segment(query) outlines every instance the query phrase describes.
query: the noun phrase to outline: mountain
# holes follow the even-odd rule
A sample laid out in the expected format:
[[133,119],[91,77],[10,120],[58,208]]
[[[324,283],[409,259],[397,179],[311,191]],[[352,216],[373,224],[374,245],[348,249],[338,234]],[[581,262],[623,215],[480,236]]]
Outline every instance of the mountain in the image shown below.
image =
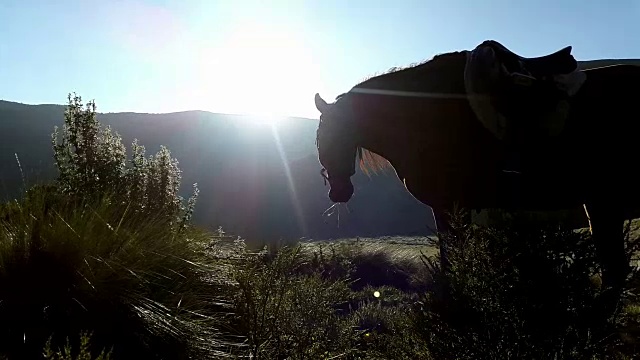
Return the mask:
[[[221,226],[226,232],[239,235],[251,241],[272,241],[280,238],[289,239],[305,238],[322,239],[361,236],[373,237],[391,235],[420,236],[428,235],[433,224],[430,209],[413,198],[393,172],[383,175],[366,176],[359,171],[354,177],[355,194],[349,205],[349,212],[341,208],[339,224],[336,215],[330,217],[322,216],[323,212],[332,205],[326,194],[328,190],[321,177],[315,142],[317,120],[290,118],[276,124],[277,138],[269,126],[252,122],[248,116],[217,114],[200,111],[190,111],[166,114],[106,113],[98,114],[99,122],[110,125],[121,135],[129,151],[134,137],[146,148],[148,154],[155,153],[161,145],[167,146],[178,161],[183,174],[182,188],[184,196],[188,196],[192,184],[197,182],[200,193],[193,220],[200,225],[212,229]],[[55,126],[62,127],[64,107],[60,105],[28,105],[0,100],[0,193],[5,199],[17,197],[23,182],[16,154],[28,183],[47,181],[55,177],[50,136]]]

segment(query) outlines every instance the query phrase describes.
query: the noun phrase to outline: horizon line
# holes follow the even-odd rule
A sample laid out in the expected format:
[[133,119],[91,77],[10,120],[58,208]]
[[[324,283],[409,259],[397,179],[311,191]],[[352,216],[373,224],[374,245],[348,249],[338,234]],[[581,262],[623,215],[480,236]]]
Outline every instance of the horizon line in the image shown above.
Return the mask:
[[[105,112],[97,111],[96,114],[130,114],[153,115],[167,115],[184,113],[195,112],[200,112],[218,115],[230,116],[247,117],[251,117],[272,116],[274,115],[261,115],[245,113],[219,112],[209,110],[195,109],[188,110],[181,110],[165,112],[150,112],[128,111],[109,111]],[[65,107],[65,104],[47,103],[29,103],[4,99],[0,99],[0,102],[4,102],[26,106],[56,106]],[[277,117],[281,117],[284,119],[296,119],[315,120],[319,120],[319,117],[317,118],[307,116],[291,115],[277,115]]]

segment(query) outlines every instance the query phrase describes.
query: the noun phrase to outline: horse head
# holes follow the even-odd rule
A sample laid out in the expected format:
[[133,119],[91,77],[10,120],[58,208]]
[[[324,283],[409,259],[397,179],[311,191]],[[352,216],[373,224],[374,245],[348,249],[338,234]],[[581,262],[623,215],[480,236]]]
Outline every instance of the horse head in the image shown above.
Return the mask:
[[348,101],[347,97],[339,98],[335,103],[329,104],[316,93],[315,98],[315,106],[321,114],[316,141],[319,159],[322,166],[322,176],[329,182],[330,190],[328,196],[332,202],[348,202],[352,197],[354,190],[351,178],[355,173],[356,155],[359,148],[355,122],[350,114]]

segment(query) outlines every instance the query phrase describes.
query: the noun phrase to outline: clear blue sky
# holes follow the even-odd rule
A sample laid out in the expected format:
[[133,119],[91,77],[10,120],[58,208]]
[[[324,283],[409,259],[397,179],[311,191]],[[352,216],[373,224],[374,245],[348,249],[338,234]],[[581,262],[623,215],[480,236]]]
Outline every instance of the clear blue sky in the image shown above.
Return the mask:
[[579,60],[603,58],[640,58],[640,0],[595,1],[560,0],[526,1],[502,0],[398,0],[388,1],[366,0],[269,1],[215,0],[174,1],[146,0],[0,0],[0,99],[30,103],[65,103],[67,92],[76,91],[86,99],[96,99],[99,111],[164,112],[195,109],[223,112],[248,112],[316,116],[312,95],[319,91],[327,100],[347,90],[362,78],[390,67],[421,61],[443,52],[472,48],[486,39],[495,39],[525,56],[536,56],[571,44]]

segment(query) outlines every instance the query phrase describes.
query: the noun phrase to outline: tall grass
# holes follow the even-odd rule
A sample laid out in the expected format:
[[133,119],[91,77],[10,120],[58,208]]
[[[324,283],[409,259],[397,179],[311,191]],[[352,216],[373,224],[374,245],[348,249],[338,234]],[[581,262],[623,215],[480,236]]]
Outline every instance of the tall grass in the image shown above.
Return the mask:
[[[243,354],[258,359],[334,359],[407,358],[418,359],[425,354],[424,342],[416,337],[409,295],[391,286],[384,287],[368,286],[356,291],[353,275],[358,272],[357,267],[366,261],[362,259],[354,265],[343,261],[361,250],[342,246],[326,254],[319,254],[319,249],[303,252],[301,246],[286,246],[274,251],[267,251],[237,269],[238,290],[235,303],[237,329],[246,337],[248,347]],[[376,262],[379,258],[373,255],[370,262]],[[381,296],[374,297],[376,290]],[[328,271],[333,266],[335,271]]]
[[[107,197],[91,202],[36,188],[23,201],[6,204],[0,212],[0,323],[0,352],[19,358],[37,358],[50,336],[53,348],[63,346],[67,339],[76,339],[83,330],[93,332],[91,350],[96,351],[113,348],[113,358],[199,358],[213,354],[225,344],[218,329],[221,316],[229,306],[214,295],[228,290],[231,285],[216,276],[215,265],[204,256],[204,248],[213,239],[210,234],[190,228],[178,232],[166,217],[136,216],[129,213],[123,204],[113,202]],[[77,346],[77,339],[71,344]]]

